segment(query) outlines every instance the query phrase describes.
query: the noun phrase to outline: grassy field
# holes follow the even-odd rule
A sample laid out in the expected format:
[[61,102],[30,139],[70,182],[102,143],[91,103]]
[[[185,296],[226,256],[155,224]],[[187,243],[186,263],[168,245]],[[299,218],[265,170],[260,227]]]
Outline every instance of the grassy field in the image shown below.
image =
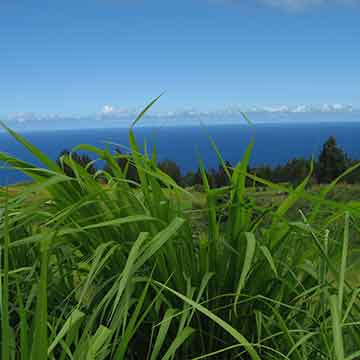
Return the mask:
[[[108,151],[82,145],[82,149],[93,152],[101,159],[110,163],[111,173],[90,175],[70,157],[63,159],[74,170],[75,178],[67,177],[57,165],[24,139],[8,131],[43,163],[43,169],[38,168],[1,153],[0,158],[33,178],[33,183],[1,190],[1,359],[77,359],[257,359],[360,359],[360,284],[358,275],[360,207],[359,189],[337,184],[341,178],[330,185],[307,189],[308,177],[295,189],[282,185],[273,184],[246,173],[251,151],[251,145],[230,176],[230,186],[211,190],[203,168],[204,192],[181,188],[157,168],[155,155],[142,155],[131,129],[128,135],[132,150],[129,160],[136,166],[140,179],[138,184],[131,183]],[[245,187],[247,176],[267,190],[261,193]],[[107,186],[99,184],[97,177],[107,178]]]

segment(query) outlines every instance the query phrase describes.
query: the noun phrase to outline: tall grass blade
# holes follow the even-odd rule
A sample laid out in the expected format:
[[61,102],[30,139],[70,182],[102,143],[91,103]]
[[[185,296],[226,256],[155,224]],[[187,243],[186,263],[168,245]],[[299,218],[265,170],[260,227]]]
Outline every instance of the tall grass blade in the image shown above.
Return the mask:
[[343,305],[344,292],[345,286],[345,279],[347,263],[348,254],[349,240],[349,214],[350,213],[346,212],[345,217],[344,231],[343,242],[342,251],[341,264],[339,276],[339,293],[338,297],[339,307],[339,311],[340,317],[342,317]]
[[40,271],[40,277],[39,281],[36,300],[37,302],[35,315],[33,321],[34,335],[31,356],[31,360],[47,360],[48,340],[47,321],[48,317],[47,308],[47,292],[48,270],[48,254],[50,242],[52,238],[47,234],[45,233],[40,245],[41,258]]
[[68,318],[61,329],[56,336],[48,348],[48,355],[49,355],[53,352],[55,348],[59,343],[68,333],[72,328],[78,325],[85,316],[85,314],[77,309],[74,309],[74,310]]
[[51,170],[56,172],[60,171],[60,169],[58,165],[32,144],[23,137],[9,128],[2,122],[0,120],[0,126],[1,126],[15,139],[20,143],[32,154],[46,166]]
[[221,327],[227,332],[243,346],[250,355],[251,359],[256,360],[261,360],[259,356],[254,348],[244,336],[242,335],[234,328],[225,321],[216,315],[200,304],[199,304],[183,295],[172,289],[162,284],[157,282],[157,284],[177,296],[185,302],[187,303],[203,314],[216,323]]
[[251,269],[252,262],[254,257],[256,245],[256,241],[255,237],[253,233],[246,232],[245,235],[247,241],[247,245],[246,250],[242,271],[240,276],[236,293],[234,304],[234,311],[236,315],[237,313],[237,303],[240,296],[241,292],[245,285],[247,277],[248,276]]
[[160,326],[156,340],[151,354],[150,360],[155,360],[157,359],[166,338],[173,317],[176,312],[176,310],[171,308],[166,311]]
[[174,357],[176,352],[181,345],[196,331],[190,327],[185,327],[177,336],[172,343],[168,350],[162,358],[162,360],[168,360],[173,358]]
[[122,295],[127,285],[131,280],[132,276],[136,272],[137,268],[135,265],[137,259],[140,253],[141,247],[148,237],[150,235],[147,233],[140,233],[137,240],[134,243],[131,249],[129,254],[124,268],[121,274],[121,277],[115,299],[113,303],[112,310],[110,318],[112,318],[119,304]]
[[330,306],[332,322],[333,337],[333,341],[335,353],[335,356],[336,360],[345,360],[344,347],[342,331],[342,325],[339,310],[339,301],[337,296],[335,295],[331,295],[330,298]]
[[[8,201],[8,195],[6,195],[5,204],[5,208],[3,213],[4,223],[4,236],[3,255],[4,263],[2,271],[1,284],[1,326],[2,332],[1,341],[1,352],[3,360],[10,360],[10,346],[11,342],[10,335],[9,303],[9,245],[10,241],[9,226]],[[1,257],[1,250],[0,255]]]
[[24,305],[23,296],[18,279],[16,279],[17,295],[17,301],[19,308],[20,333],[20,356],[21,360],[28,360],[30,357],[30,341],[29,343],[30,329],[28,324],[27,315],[27,311]]
[[102,325],[100,325],[96,332],[91,338],[89,342],[90,346],[86,357],[86,360],[95,360],[99,359],[104,358],[104,354],[106,350],[106,344],[110,339],[113,333],[110,329]]

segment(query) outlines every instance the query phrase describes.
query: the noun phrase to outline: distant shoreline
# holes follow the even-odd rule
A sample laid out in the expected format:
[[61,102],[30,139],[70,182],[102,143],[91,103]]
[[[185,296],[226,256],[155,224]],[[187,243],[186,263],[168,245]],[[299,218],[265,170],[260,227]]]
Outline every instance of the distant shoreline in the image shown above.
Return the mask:
[[[248,125],[244,123],[240,124],[219,124],[188,126],[135,126],[135,133],[139,144],[142,148],[145,140],[149,149],[156,145],[159,160],[169,159],[175,161],[183,172],[193,171],[197,169],[200,153],[206,168],[217,168],[218,160],[215,152],[211,145],[210,137],[214,140],[224,159],[234,164],[241,160],[246,147],[253,137],[255,142],[251,157],[251,166],[264,165],[276,166],[285,163],[289,160],[298,157],[308,158],[318,154],[323,143],[330,136],[335,136],[340,146],[354,159],[360,159],[360,122],[351,122],[281,123],[273,123]],[[52,159],[56,159],[62,150],[70,150],[80,144],[88,144],[101,148],[108,146],[112,152],[116,146],[112,144],[118,144],[123,147],[128,147],[128,127],[110,128],[64,129],[59,130],[49,129],[14,129],[27,139]],[[8,134],[0,132],[0,151],[5,152],[25,161],[39,165],[23,146],[18,143]],[[24,177],[3,168],[0,172],[0,184],[9,184],[24,181]]]

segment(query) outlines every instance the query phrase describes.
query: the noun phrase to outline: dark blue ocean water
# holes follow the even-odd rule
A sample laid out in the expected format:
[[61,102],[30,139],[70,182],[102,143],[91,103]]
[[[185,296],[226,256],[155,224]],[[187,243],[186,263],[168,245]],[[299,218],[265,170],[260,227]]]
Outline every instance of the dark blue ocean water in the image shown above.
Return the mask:
[[[157,128],[147,127],[138,128],[135,132],[139,143],[147,142],[149,150],[156,143],[158,159],[170,159],[176,161],[180,166],[183,172],[196,169],[198,165],[198,151],[208,168],[218,166],[217,158],[209,140],[209,135],[213,138],[221,152],[224,159],[234,164],[240,160],[247,145],[253,136],[255,143],[251,161],[252,165],[266,164],[273,165],[283,163],[294,157],[309,157],[318,154],[324,141],[331,135],[335,136],[339,144],[351,157],[360,159],[360,123],[336,123],[288,124],[259,124],[251,127],[246,125],[222,125],[202,127],[198,126],[177,126]],[[50,157],[56,159],[60,151],[64,149],[70,149],[79,144],[84,143],[104,148],[106,141],[128,146],[127,134],[128,130],[124,128],[108,129],[67,130],[28,132],[22,134]],[[26,149],[7,134],[0,132],[0,151],[8,153],[21,159],[35,164],[39,164]],[[0,173],[0,184],[11,184],[27,180],[21,173],[1,168]]]

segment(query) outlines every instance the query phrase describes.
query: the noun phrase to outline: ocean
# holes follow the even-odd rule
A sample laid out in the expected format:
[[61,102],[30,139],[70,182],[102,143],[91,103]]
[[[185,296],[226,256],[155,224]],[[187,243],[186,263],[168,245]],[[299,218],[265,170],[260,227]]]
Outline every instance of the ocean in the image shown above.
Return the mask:
[[[140,127],[134,130],[140,145],[146,141],[149,151],[156,144],[158,160],[169,159],[174,160],[180,167],[183,173],[192,170],[197,170],[200,155],[207,168],[218,167],[217,156],[211,145],[209,137],[213,138],[219,149],[224,159],[236,164],[241,159],[245,149],[253,137],[254,145],[250,164],[255,165],[265,164],[274,165],[283,163],[295,157],[306,157],[317,156],[325,140],[330,136],[335,136],[339,144],[351,157],[360,159],[360,123],[356,122],[334,123],[288,123],[245,125],[175,126]],[[94,129],[27,131],[22,133],[27,139],[54,160],[63,149],[71,150],[75,146],[81,144],[89,144],[103,148],[107,146],[114,149],[116,143],[126,148],[128,144],[128,128],[107,128],[105,129]],[[7,134],[2,132],[0,136],[0,151],[13,155],[20,159],[39,165],[39,163],[26,149]],[[8,185],[28,180],[22,173],[5,168],[0,169],[0,185]]]

